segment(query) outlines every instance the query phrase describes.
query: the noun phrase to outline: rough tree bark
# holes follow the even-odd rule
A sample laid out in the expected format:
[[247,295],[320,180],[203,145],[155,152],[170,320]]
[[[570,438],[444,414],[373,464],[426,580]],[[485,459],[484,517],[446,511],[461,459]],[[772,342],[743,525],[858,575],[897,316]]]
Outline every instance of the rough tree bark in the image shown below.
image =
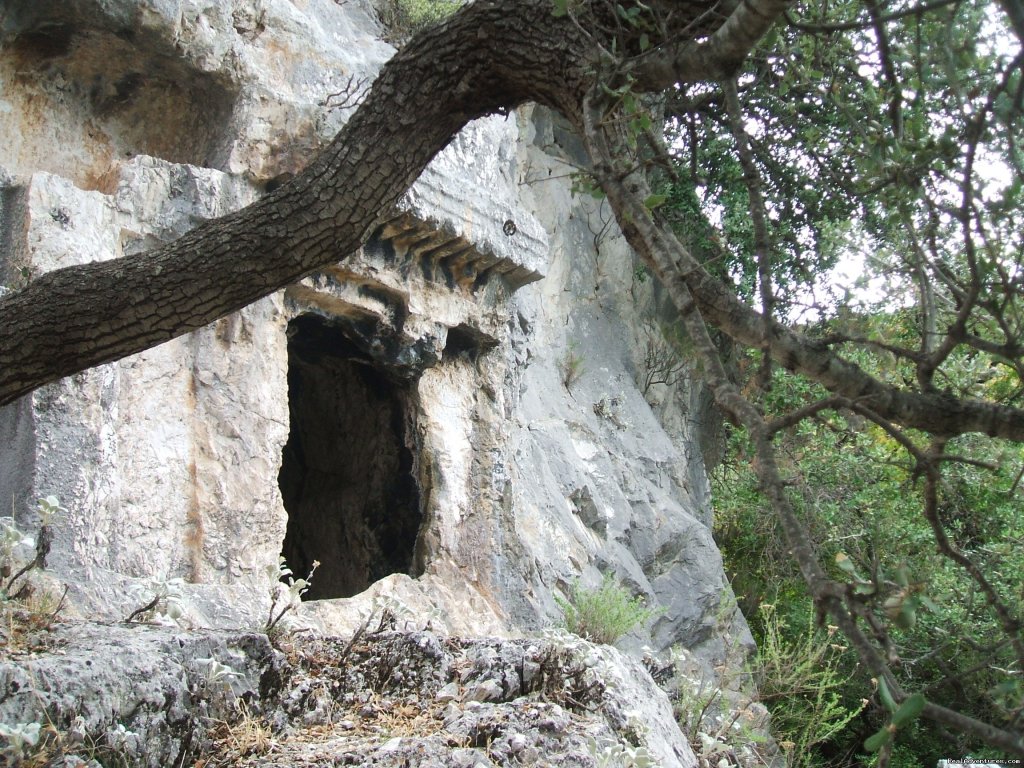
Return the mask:
[[465,9],[443,26],[418,37],[388,62],[360,108],[336,139],[297,179],[247,208],[200,226],[171,244],[148,253],[53,271],[0,301],[0,405],[52,380],[137,352],[199,328],[325,266],[345,259],[360,246],[383,212],[388,211],[434,157],[470,120],[532,100],[563,111],[571,110],[586,79],[589,47],[581,30],[566,19],[553,19],[549,2],[484,0]]
[[[472,119],[532,101],[557,109],[579,126],[580,104],[609,57],[600,42],[570,16],[554,17],[550,0],[483,0],[463,9],[445,24],[418,36],[386,65],[361,107],[331,145],[294,181],[247,208],[201,226],[171,244],[145,254],[50,272],[0,300],[0,406],[58,378],[143,350],[199,328],[356,251],[378,220],[410,186],[430,160]],[[977,402],[955,400],[936,393],[910,393],[883,385],[826,348],[775,322],[766,341],[764,319],[684,253],[675,278],[684,279],[707,319],[741,343],[768,347],[779,364],[810,376],[841,396],[868,401],[875,412],[898,423],[948,435],[973,431],[1024,441],[1024,411]],[[783,0],[748,0],[737,5],[712,2],[669,3],[664,41],[617,68],[634,80],[634,90],[659,91],[674,83],[728,77],[788,4]]]
[[[770,444],[774,429],[728,380],[706,329],[708,322],[744,345],[765,349],[778,364],[821,382],[847,407],[865,409],[877,417],[942,436],[976,431],[1024,442],[1024,411],[935,393],[900,390],[875,379],[831,350],[743,304],[729,286],[714,278],[668,229],[654,221],[643,202],[649,193],[643,173],[609,144],[601,144],[602,84],[628,82],[635,91],[661,91],[676,82],[730,79],[755,43],[787,6],[786,0],[660,3],[663,40],[625,61],[609,54],[608,40],[577,19],[596,18],[612,6],[600,0],[584,0],[572,14],[555,17],[551,0],[477,0],[439,27],[419,35],[386,65],[363,104],[332,144],[297,179],[248,208],[199,227],[177,241],[147,254],[51,272],[0,301],[0,406],[58,378],[137,352],[201,327],[353,252],[431,160],[470,120],[532,100],[560,111],[577,127],[590,146],[596,176],[608,194],[624,234],[665,284],[706,362],[709,385],[721,407],[746,426],[755,439],[761,479],[817,603],[834,616],[872,671],[896,683],[885,663],[860,629],[839,585],[827,579],[791,506]],[[929,703],[927,714],[942,723],[971,732],[1016,754],[1024,754],[1022,739]],[[1003,0],[1015,23],[1019,1]]]
[[[550,0],[482,0],[464,8],[445,24],[419,35],[386,65],[360,108],[328,148],[297,179],[245,209],[203,225],[169,245],[144,254],[53,271],[0,301],[0,406],[46,383],[151,347],[201,327],[356,251],[382,214],[390,209],[436,154],[471,120],[532,100],[573,117],[598,70],[601,47],[571,16],[555,17]],[[785,6],[780,0],[749,0],[727,17],[717,2],[671,3],[671,36],[633,67],[645,90],[660,90],[678,79],[695,79],[705,71],[735,68]],[[722,28],[698,45],[693,42],[695,32],[712,30]]]

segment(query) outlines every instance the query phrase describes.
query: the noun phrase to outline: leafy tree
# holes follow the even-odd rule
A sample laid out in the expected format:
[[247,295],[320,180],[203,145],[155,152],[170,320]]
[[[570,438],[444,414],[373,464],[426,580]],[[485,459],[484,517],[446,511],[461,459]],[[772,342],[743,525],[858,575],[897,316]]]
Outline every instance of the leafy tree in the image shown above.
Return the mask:
[[[785,1],[479,0],[417,35],[385,66],[366,98],[334,142],[298,177],[248,208],[207,224],[148,254],[52,272],[0,300],[0,404],[49,381],[184,334],[353,252],[433,156],[471,119],[534,100],[561,112],[580,136],[623,233],[675,303],[709,390],[727,417],[740,428],[756,481],[821,619],[838,628],[874,680],[884,729],[869,740],[882,765],[919,717],[1008,754],[1023,755],[1021,686],[1024,663],[1019,571],[1011,571],[1012,555],[979,553],[963,518],[987,524],[992,500],[973,490],[971,472],[987,473],[985,483],[1012,496],[1019,490],[998,485],[1012,475],[1024,430],[1021,323],[1022,168],[1019,141],[1024,4],[1003,0],[998,8],[976,0],[809,0],[793,8]],[[889,444],[900,473],[887,479],[909,497],[938,558],[901,567],[878,551],[885,537],[839,561],[800,487],[803,466],[779,450],[792,435],[821,426]],[[986,676],[1002,697],[999,707],[924,690],[916,665],[907,665],[905,633],[926,622],[925,583],[941,571],[977,597],[964,618],[992,628],[977,656],[985,663],[944,673],[953,686]],[[880,278],[878,299],[895,323],[864,323],[865,300],[833,283],[831,265],[858,255]],[[745,377],[736,376],[719,353],[722,340],[750,352]],[[910,519],[910,501],[874,518],[881,531]],[[1000,545],[1019,532],[1018,521],[983,534]],[[418,115],[415,123],[393,119],[399,113]]]

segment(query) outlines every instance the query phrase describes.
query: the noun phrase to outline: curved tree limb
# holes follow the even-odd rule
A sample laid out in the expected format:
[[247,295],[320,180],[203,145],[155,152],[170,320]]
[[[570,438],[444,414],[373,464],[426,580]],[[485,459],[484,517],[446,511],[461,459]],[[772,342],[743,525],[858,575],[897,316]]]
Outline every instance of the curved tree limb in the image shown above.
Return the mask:
[[[0,299],[0,406],[44,384],[151,347],[197,329],[323,267],[344,260],[361,245],[381,215],[396,203],[435,155],[471,120],[530,100],[549,106],[573,119],[585,90],[597,76],[600,45],[571,17],[555,17],[551,0],[480,0],[464,7],[445,23],[420,34],[386,64],[363,103],[332,143],[293,181],[246,208],[200,226],[170,244],[143,254],[57,270]],[[672,45],[660,46],[656,57],[643,57],[645,81],[637,89],[660,90],[681,77],[700,80],[726,60],[734,68],[786,6],[779,0],[744,0],[726,16],[706,18],[717,2],[694,2],[675,9],[665,30]],[[696,29],[713,31],[709,39],[697,45],[689,40]]]
[[[776,459],[772,439],[775,429],[729,378],[707,328],[700,301],[677,266],[685,252],[669,229],[656,223],[643,203],[650,191],[641,172],[623,166],[600,126],[601,111],[588,104],[584,107],[582,133],[595,164],[595,173],[609,199],[626,239],[667,288],[703,365],[703,378],[718,406],[746,429],[754,446],[754,469],[760,481],[761,490],[775,514],[791,553],[819,610],[831,616],[875,678],[884,678],[898,703],[907,697],[882,654],[858,623],[857,605],[848,603],[845,587],[829,579],[819,562],[815,548],[788,495],[785,480]],[[926,703],[924,714],[937,722],[975,736],[1014,755],[1024,756],[1024,737],[933,702]],[[1011,623],[1011,635],[1019,645],[1019,625]],[[854,407],[850,400],[835,399],[845,407]]]
[[[782,15],[791,4],[791,0],[740,0],[723,18],[723,23],[704,40],[697,41],[681,40],[672,45],[665,45],[639,60],[632,73],[643,90],[662,90],[674,84],[728,79],[733,77],[752,49]],[[710,4],[709,13],[717,11],[717,6]]]
[[201,327],[356,251],[383,213],[396,203],[435,155],[472,119],[531,100],[571,113],[586,76],[590,46],[573,24],[552,17],[550,0],[482,0],[463,9],[448,22],[419,36],[387,63],[360,107],[332,143],[293,181],[246,208],[200,226],[170,244],[147,253],[52,271],[0,301],[0,406],[45,383],[151,347]]

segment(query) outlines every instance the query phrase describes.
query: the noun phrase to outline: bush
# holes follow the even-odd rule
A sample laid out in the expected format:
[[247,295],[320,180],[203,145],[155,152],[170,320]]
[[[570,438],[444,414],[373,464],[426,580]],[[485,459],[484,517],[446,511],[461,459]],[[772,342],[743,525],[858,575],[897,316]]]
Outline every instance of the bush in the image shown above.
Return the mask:
[[642,597],[633,597],[610,575],[605,575],[600,587],[594,590],[583,589],[577,582],[573,587],[569,600],[554,598],[563,612],[563,628],[591,642],[606,644],[612,644],[636,626],[642,624],[660,612],[647,608]]
[[853,676],[852,670],[844,668],[843,657],[847,649],[833,640],[837,628],[829,626],[826,633],[816,628],[813,613],[808,613],[808,620],[802,632],[793,632],[777,613],[773,604],[765,603],[760,606],[763,636],[759,645],[757,661],[757,684],[761,698],[772,714],[772,730],[787,754],[787,765],[800,768],[817,765],[817,757],[812,748],[828,741],[848,726],[861,712],[868,703],[865,699],[858,704],[849,703],[846,696]]
[[379,14],[382,22],[388,30],[391,40],[396,43],[402,43],[420,30],[438,23],[449,17],[463,4],[461,0],[387,0],[379,6]]

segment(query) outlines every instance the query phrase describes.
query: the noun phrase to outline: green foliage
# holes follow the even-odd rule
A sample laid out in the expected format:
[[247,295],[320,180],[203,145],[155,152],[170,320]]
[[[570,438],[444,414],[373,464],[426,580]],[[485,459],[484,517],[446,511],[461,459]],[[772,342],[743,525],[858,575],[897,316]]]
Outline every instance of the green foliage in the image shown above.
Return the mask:
[[[1024,158],[1019,140],[1024,113],[1024,58],[1002,12],[977,0],[917,7],[812,0],[791,8],[791,19],[767,35],[736,80],[742,131],[725,118],[726,89],[707,84],[688,84],[667,97],[668,141],[675,165],[659,216],[671,222],[684,245],[750,306],[771,298],[773,319],[814,340],[823,357],[837,356],[897,391],[942,398],[952,410],[959,399],[1020,408],[1024,395],[1024,311],[1020,277],[1024,272]],[[788,496],[822,566],[880,659],[900,685],[1009,734],[1019,732],[1024,710],[1019,628],[1024,597],[1024,447],[973,433],[948,437],[937,416],[933,435],[879,418],[870,399],[853,399],[790,421],[789,416],[830,396],[820,385],[779,369],[793,364],[777,344],[774,369],[755,350],[728,361],[744,396],[770,421],[785,418],[790,425],[773,439],[783,485],[769,490]],[[782,637],[796,645],[813,610],[808,591],[762,492],[747,435],[731,434],[727,460],[715,476],[716,531],[735,590],[763,643],[771,631],[757,610],[765,600],[776,606]],[[853,712],[860,697],[875,699],[846,729],[807,750],[807,761],[833,765],[837,754],[848,764],[898,755],[905,765],[933,764],[941,755],[978,753],[979,741],[938,728],[918,715],[923,700],[912,695],[904,709],[885,707],[866,672],[853,669],[842,707]],[[866,741],[884,757],[863,756]],[[751,163],[742,163],[739,148],[749,148]]]
[[[1001,629],[965,570],[937,552],[932,530],[921,514],[920,481],[900,444],[886,431],[851,412],[827,413],[801,423],[778,438],[778,458],[789,475],[793,499],[824,560],[835,564],[830,578],[846,583],[857,598],[877,607],[901,661],[896,671],[910,690],[935,690],[928,697],[954,697],[961,709],[996,725],[1008,723],[1024,704],[1020,682],[1008,645],[990,648]],[[1024,447],[974,434],[953,439],[947,450],[968,460],[943,463],[938,514],[952,541],[976,563],[1010,604],[1020,604],[1024,594],[1020,576],[1024,571],[1024,507],[1020,500]],[[748,460],[750,450],[743,433],[731,434],[727,460],[713,475],[717,536],[734,589],[763,644],[770,630],[759,616],[758,606],[768,600],[782,619],[778,630],[788,643],[798,643],[811,611],[809,597],[773,518],[766,510]],[[897,751],[908,758],[904,765],[933,764],[939,756],[977,751],[982,745],[963,736],[950,746],[927,721],[917,720],[899,727]],[[1012,374],[966,354],[956,353],[948,382],[952,391],[970,396],[1003,388]],[[887,743],[892,713],[883,702],[831,738],[830,751],[854,751]],[[776,371],[772,389],[761,396],[767,415],[787,413],[824,395],[820,388],[801,378]],[[902,310],[870,318],[844,318],[819,329],[823,335],[844,324],[844,330],[897,340],[913,328],[914,313]],[[855,361],[883,380],[896,381],[913,374],[903,361],[885,351],[862,347],[852,353]],[[867,673],[858,670],[850,681],[844,706],[849,710],[858,696],[871,697],[872,685]],[[757,355],[739,360],[741,376],[758,369]],[[953,679],[967,669],[971,673],[954,684]]]
[[561,362],[562,384],[568,391],[580,379],[585,371],[585,359],[583,355],[579,350],[577,342],[571,341],[568,346]]
[[889,722],[864,741],[864,749],[870,753],[879,752],[884,747],[892,743],[900,729],[906,727],[920,716],[926,705],[926,698],[919,692],[907,697],[899,706],[895,701],[884,678],[878,681],[879,698],[885,707],[891,714]]
[[815,755],[811,748],[828,741],[845,728],[860,714],[867,702],[851,703],[845,695],[853,674],[851,665],[846,662],[847,650],[836,642],[834,626],[823,632],[815,627],[813,615],[809,615],[802,630],[794,631],[778,615],[773,604],[765,603],[760,608],[761,635],[758,650],[756,672],[759,694],[772,713],[772,730],[787,753],[789,766],[810,766],[815,764]]
[[553,4],[552,15],[557,18],[563,17],[567,15],[569,11],[569,5],[568,0],[552,0]]
[[581,196],[585,195],[593,198],[597,200],[602,200],[606,196],[604,191],[590,173],[578,171],[571,174],[571,194],[574,196]]
[[[985,231],[987,254],[978,254],[982,270],[1015,269],[1020,262],[1019,248],[1024,187],[1018,180],[1022,166],[1018,141],[1022,110],[1009,94],[1019,91],[1020,63],[1010,63],[1015,48],[990,5],[963,2],[886,26],[890,37],[884,57],[869,23],[843,32],[805,31],[793,25],[779,27],[764,39],[738,80],[772,230],[773,278],[783,309],[807,301],[806,288],[817,282],[814,310],[827,311],[846,298],[821,279],[837,261],[854,253],[877,263],[893,290],[914,291],[914,259],[924,243],[932,260],[958,265],[954,275],[962,280],[967,272],[965,238],[956,216],[938,215],[937,210],[953,211],[963,204],[963,173],[972,147],[996,165],[1016,167],[1017,183],[991,183],[984,177],[991,165],[974,166],[978,209]],[[696,191],[701,215],[719,226],[723,236],[719,257],[744,296],[752,297],[756,271],[747,193],[726,121],[721,120],[721,96],[709,85],[690,85],[678,99],[669,127],[669,144],[679,148],[678,186]],[[799,15],[810,25],[865,18],[862,4],[818,0],[800,5]]]
[[606,574],[600,587],[594,590],[583,589],[578,583],[574,585],[568,600],[556,597],[556,601],[563,612],[563,625],[566,630],[592,642],[606,644],[612,644],[635,627],[643,624],[658,614],[657,610],[648,609],[641,597],[632,597],[610,574]]
[[463,4],[462,0],[386,0],[379,11],[381,20],[390,33],[392,39],[397,42],[402,42],[418,32],[441,22],[448,18]]

